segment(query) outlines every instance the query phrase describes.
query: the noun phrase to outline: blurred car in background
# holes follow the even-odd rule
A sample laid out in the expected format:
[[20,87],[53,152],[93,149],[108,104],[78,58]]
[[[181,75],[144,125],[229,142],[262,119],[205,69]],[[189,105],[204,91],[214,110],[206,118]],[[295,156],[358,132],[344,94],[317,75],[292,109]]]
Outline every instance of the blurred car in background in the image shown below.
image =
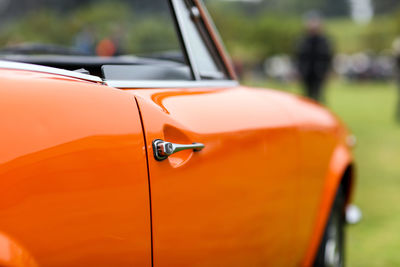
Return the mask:
[[112,1],[20,1],[8,1],[1,6],[0,51],[0,109],[1,113],[0,156],[0,265],[5,266],[307,266],[343,266],[345,211],[350,204],[354,177],[351,149],[354,143],[344,125],[330,112],[312,101],[277,91],[239,86],[232,67],[204,6],[198,0]]

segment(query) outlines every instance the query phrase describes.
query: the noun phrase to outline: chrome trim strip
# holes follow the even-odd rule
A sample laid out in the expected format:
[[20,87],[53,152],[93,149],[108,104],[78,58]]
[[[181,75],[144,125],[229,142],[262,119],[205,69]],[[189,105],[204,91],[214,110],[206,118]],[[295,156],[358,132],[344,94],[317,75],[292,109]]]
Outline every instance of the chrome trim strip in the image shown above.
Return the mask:
[[43,66],[25,63],[16,62],[0,60],[0,68],[3,69],[22,70],[38,72],[45,73],[60,75],[70,77],[72,78],[76,78],[88,81],[97,82],[103,82],[103,80],[99,77],[66,70],[62,69]]
[[107,81],[106,79],[105,84],[109,86],[122,89],[137,88],[201,88],[205,87],[222,88],[235,87],[239,85],[238,81],[230,80],[224,80],[218,81],[214,80],[194,81],[182,81],[178,80],[174,81],[157,81],[151,80],[145,81],[147,80],[137,81],[123,81],[113,80]]
[[[215,24],[215,23],[210,14],[203,0],[199,0],[198,3],[201,7],[204,12],[206,17],[205,19],[210,25],[212,29],[217,40],[215,41],[221,46],[222,52],[229,62],[233,65],[233,61],[228,51],[224,42],[223,41],[219,31]],[[228,63],[222,58],[221,53],[217,48],[218,53],[221,58],[221,62],[224,66],[224,67],[227,71],[229,76],[233,76],[229,72],[229,67],[226,65],[230,63]],[[212,41],[216,47],[218,47],[214,40],[212,40]],[[230,77],[228,78],[234,79],[234,77]]]
[[181,151],[187,150],[191,150],[194,152],[199,152],[205,148],[205,145],[200,143],[186,144],[177,144],[169,142],[164,141],[159,139],[157,139],[153,141],[153,152],[154,156],[157,161],[162,161],[166,159],[170,156]]
[[184,12],[178,8],[179,3],[176,2],[179,1],[185,1],[183,0],[171,0],[172,5],[175,15],[176,16],[178,25],[181,35],[186,51],[187,56],[188,56],[189,63],[193,73],[195,81],[196,80],[201,80],[201,78],[195,59],[192,47],[189,38],[188,39],[187,29],[184,24],[184,19],[181,17],[185,15],[181,13]]

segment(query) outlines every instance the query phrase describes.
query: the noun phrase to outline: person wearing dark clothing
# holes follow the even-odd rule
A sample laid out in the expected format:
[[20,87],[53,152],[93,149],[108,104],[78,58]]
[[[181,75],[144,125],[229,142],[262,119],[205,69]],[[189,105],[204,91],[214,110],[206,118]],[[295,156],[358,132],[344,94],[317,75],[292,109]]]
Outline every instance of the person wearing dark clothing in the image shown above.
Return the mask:
[[396,111],[396,119],[400,124],[400,37],[399,37],[394,41],[393,45],[393,49],[396,66],[396,70],[395,71],[398,87],[398,97]]
[[305,89],[306,95],[311,98],[321,102],[322,100],[322,93],[323,87],[331,67],[333,55],[332,47],[329,40],[325,36],[322,31],[322,26],[319,18],[313,18],[307,21],[307,30],[306,34],[299,43],[295,55],[297,64],[298,72]]

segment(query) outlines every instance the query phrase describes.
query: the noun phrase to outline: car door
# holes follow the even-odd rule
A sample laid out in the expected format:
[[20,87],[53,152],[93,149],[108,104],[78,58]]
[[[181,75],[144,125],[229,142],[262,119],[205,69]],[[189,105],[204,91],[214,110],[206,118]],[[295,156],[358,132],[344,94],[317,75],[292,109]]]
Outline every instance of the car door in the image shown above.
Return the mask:
[[[298,263],[291,255],[296,246],[292,241],[296,223],[296,192],[299,163],[297,133],[290,118],[274,99],[277,93],[240,87],[230,80],[222,60],[217,55],[217,48],[210,46],[211,38],[206,41],[205,28],[196,5],[190,1],[177,0],[172,1],[191,63],[195,81],[180,84],[180,88],[146,89],[130,91],[136,96],[143,121],[149,163],[152,215],[153,253],[154,266],[261,266],[270,265],[277,266]],[[161,140],[177,144],[201,143],[205,146],[201,151],[187,150],[174,154],[163,160],[155,157],[154,141]],[[163,87],[176,83],[164,82]]]
[[[275,266],[293,264],[292,251],[296,249],[296,244],[291,243],[296,224],[296,195],[298,167],[298,155],[296,134],[291,122],[282,109],[261,92],[245,88],[210,88],[201,89],[175,89],[139,90],[135,91],[143,119],[149,162],[152,214],[154,261],[154,266],[262,266],[269,264]],[[159,139],[178,144],[191,144],[195,142],[204,144],[205,148],[199,152],[188,150],[177,153],[162,161],[155,160],[152,142]]]

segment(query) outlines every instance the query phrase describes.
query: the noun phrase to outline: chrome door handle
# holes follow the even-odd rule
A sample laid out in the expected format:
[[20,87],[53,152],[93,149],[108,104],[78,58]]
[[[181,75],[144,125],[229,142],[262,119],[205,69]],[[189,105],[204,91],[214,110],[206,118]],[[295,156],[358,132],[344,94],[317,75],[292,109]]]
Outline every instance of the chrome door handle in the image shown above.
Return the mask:
[[153,141],[153,148],[154,156],[156,160],[161,161],[166,159],[170,156],[178,152],[185,150],[192,150],[195,152],[201,151],[205,146],[204,144],[199,143],[187,144],[189,145],[181,144],[176,144],[168,142],[158,139],[157,139]]

